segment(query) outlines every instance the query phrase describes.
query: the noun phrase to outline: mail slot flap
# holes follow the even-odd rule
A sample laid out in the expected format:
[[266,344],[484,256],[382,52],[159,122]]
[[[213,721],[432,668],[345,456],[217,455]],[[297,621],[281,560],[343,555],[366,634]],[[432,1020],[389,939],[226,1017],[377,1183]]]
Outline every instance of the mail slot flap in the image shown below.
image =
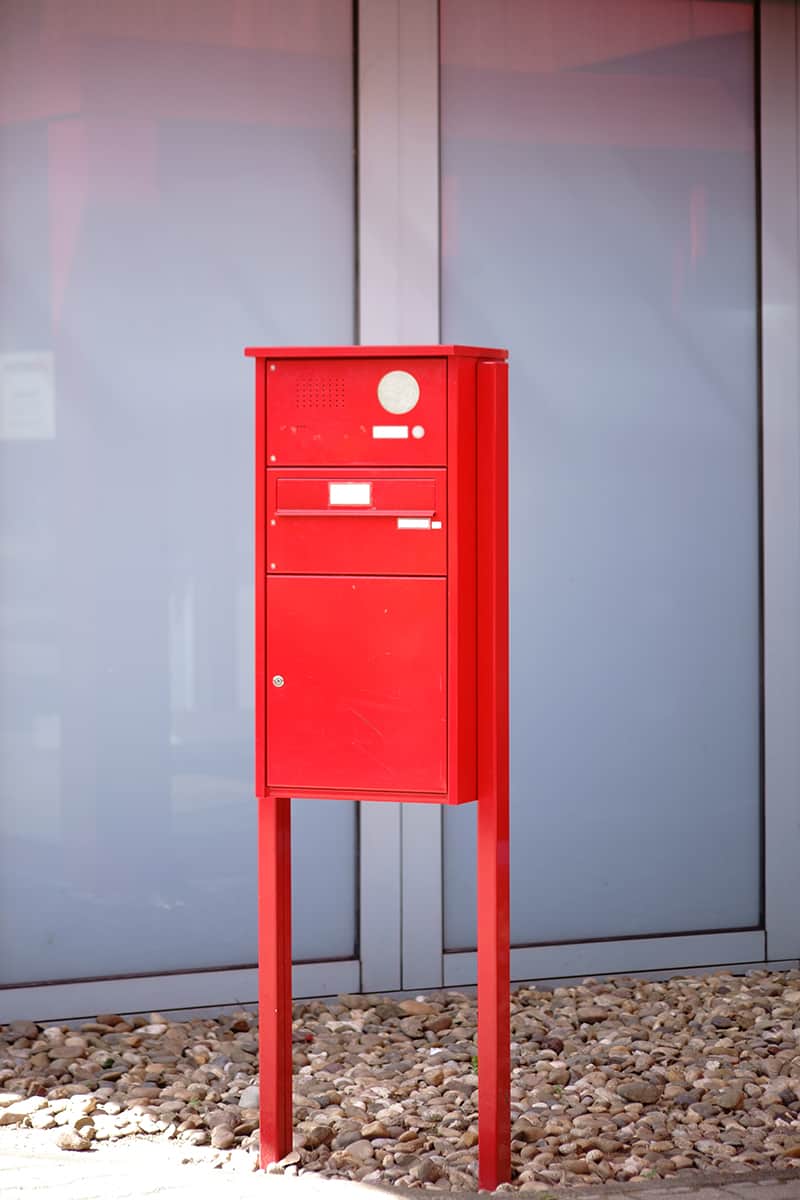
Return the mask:
[[267,471],[266,523],[267,565],[268,574],[446,575],[447,566],[447,486],[445,469],[377,469],[295,468],[290,471],[274,467]]
[[432,517],[436,511],[437,491],[435,478],[382,478],[364,479],[279,477],[277,481],[276,516],[312,516],[343,515]]

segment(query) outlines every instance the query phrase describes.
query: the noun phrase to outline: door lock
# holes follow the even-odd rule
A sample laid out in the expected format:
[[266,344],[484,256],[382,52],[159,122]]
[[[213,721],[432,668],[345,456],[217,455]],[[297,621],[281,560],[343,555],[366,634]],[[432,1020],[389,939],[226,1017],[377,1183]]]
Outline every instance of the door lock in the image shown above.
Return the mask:
[[284,686],[285,680],[283,676],[279,674],[275,674],[272,679],[273,686],[280,688]]

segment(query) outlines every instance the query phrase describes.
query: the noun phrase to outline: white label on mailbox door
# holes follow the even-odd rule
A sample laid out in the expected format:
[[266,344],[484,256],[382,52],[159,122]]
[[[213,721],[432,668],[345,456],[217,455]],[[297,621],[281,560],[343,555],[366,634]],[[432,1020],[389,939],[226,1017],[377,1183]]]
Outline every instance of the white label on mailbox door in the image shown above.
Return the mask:
[[376,439],[408,439],[409,435],[409,427],[406,425],[374,425],[372,428],[372,436]]
[[397,517],[397,529],[429,529],[433,526],[430,518],[411,518]]
[[371,502],[371,482],[353,482],[341,483],[329,482],[329,505],[350,506],[369,506]]

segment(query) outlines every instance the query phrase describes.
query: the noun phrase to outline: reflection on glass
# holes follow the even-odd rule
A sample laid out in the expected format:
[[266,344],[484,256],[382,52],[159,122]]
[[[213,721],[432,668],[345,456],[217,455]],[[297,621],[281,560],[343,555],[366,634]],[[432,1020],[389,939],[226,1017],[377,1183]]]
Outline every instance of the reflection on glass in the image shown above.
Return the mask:
[[[759,682],[758,437],[755,243],[754,53],[752,4],[677,0],[532,0],[528,3],[442,0],[443,229],[443,339],[511,348],[512,937],[518,943],[751,926],[759,920]],[[446,943],[451,947],[474,945],[474,822],[468,813],[446,813]]]
[[[252,672],[251,365],[240,353],[247,342],[351,341],[353,303],[351,5],[345,0],[273,0],[261,4],[174,0],[157,5],[11,0],[0,9],[0,655],[0,983],[253,962],[255,955],[255,806],[252,797]],[[298,812],[301,876],[295,915],[297,956],[334,957],[353,953],[354,916],[347,906],[320,905],[311,882],[321,872],[342,897],[354,894],[354,820],[349,805]]]

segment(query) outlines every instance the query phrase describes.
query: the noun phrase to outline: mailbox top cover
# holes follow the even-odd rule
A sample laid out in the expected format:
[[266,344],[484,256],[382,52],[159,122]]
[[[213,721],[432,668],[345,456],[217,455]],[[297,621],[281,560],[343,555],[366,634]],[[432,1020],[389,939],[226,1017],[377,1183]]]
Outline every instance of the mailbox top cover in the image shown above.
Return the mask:
[[508,350],[504,349],[457,345],[395,346],[376,346],[352,345],[333,347],[247,347],[244,352],[247,356],[259,358],[326,358],[349,357],[390,358],[407,357],[469,357],[504,360],[508,358]]

